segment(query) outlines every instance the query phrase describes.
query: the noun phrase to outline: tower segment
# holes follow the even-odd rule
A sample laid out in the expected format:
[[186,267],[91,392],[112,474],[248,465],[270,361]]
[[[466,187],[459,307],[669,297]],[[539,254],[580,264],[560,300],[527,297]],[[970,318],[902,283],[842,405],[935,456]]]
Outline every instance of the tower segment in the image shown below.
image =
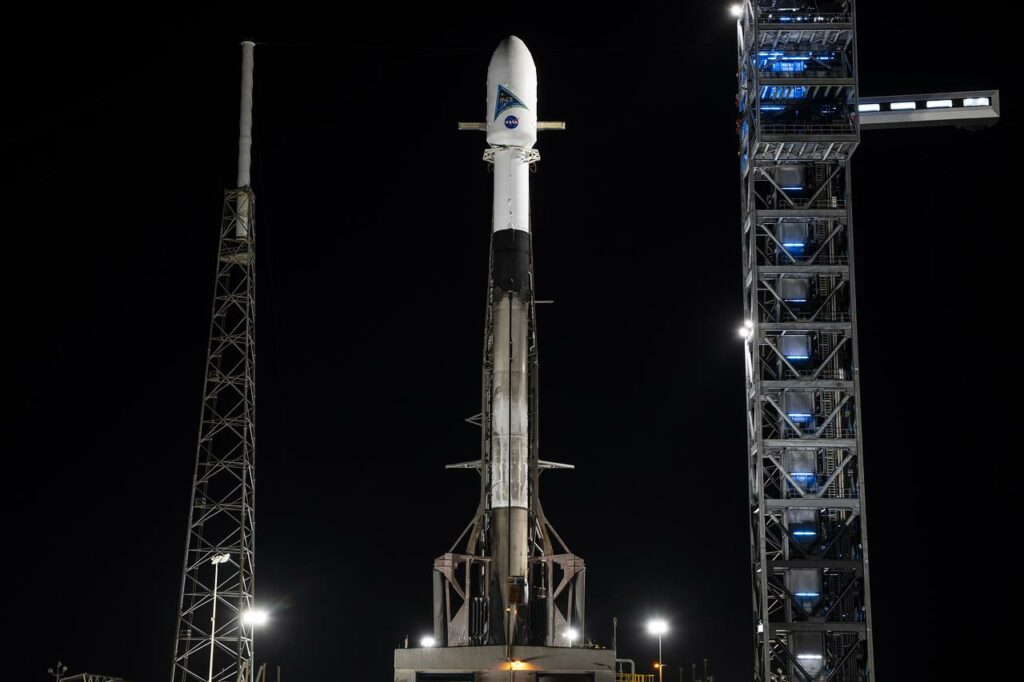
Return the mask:
[[751,556],[755,647],[755,680],[849,681],[874,680],[862,438],[857,351],[850,160],[860,141],[854,0],[745,0],[738,22],[738,124],[741,181],[745,350]]
[[171,676],[171,682],[251,682],[253,675],[254,582],[255,406],[255,307],[254,198],[249,179],[252,113],[253,42],[243,42],[242,87],[237,187],[225,192],[219,242],[198,441]]

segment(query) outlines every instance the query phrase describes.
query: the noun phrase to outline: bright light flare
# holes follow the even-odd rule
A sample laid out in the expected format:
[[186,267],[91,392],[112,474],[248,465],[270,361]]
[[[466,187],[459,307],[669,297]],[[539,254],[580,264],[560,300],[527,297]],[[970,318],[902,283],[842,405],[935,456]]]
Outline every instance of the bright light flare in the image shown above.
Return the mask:
[[731,16],[738,18],[742,15],[743,10],[741,5],[737,3],[738,4],[732,4],[729,9]]
[[268,622],[269,618],[267,611],[260,609],[249,609],[244,612],[242,616],[242,620],[244,624],[252,626],[260,626],[264,625]]
[[669,628],[667,621],[660,619],[652,619],[647,622],[647,630],[649,634],[661,636],[668,632]]
[[436,646],[436,640],[431,636],[425,636],[420,639],[420,646],[424,648],[430,648]]

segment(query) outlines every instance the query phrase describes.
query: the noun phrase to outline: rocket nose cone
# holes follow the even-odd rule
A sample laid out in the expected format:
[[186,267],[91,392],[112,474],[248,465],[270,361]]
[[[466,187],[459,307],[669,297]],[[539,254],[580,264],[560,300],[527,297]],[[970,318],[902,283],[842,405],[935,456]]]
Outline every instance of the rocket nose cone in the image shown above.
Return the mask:
[[522,40],[515,36],[509,36],[498,45],[492,56],[488,67],[487,106],[488,142],[492,144],[531,147],[536,140],[537,102],[537,72],[531,53]]
[[495,68],[526,68],[536,71],[532,55],[524,42],[515,35],[511,35],[501,41],[492,55],[489,70]]

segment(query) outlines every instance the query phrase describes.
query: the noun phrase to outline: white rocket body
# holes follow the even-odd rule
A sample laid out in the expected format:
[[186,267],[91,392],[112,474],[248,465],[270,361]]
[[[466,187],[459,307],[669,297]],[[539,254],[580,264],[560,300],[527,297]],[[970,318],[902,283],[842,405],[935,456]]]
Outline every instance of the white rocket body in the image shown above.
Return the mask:
[[528,351],[529,310],[532,287],[529,272],[529,152],[537,138],[537,77],[532,55],[521,40],[513,36],[503,40],[494,53],[488,67],[487,100],[487,138],[494,163],[492,287],[499,293],[491,302],[493,326],[491,407],[490,486],[492,569],[506,599],[509,578],[526,577],[528,571],[529,475],[529,388]]

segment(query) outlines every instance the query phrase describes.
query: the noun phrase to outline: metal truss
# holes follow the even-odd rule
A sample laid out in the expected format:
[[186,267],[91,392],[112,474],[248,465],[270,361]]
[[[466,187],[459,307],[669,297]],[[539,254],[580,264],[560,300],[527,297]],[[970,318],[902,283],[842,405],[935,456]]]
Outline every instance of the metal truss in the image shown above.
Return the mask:
[[738,97],[742,207],[743,268],[751,558],[756,681],[843,682],[874,680],[860,420],[849,161],[860,140],[854,0],[745,0],[738,24],[739,93]]
[[195,471],[194,475],[171,682],[251,682],[253,674],[253,625],[244,621],[253,604],[254,576],[254,369],[255,349],[253,193],[246,187],[225,192]]

